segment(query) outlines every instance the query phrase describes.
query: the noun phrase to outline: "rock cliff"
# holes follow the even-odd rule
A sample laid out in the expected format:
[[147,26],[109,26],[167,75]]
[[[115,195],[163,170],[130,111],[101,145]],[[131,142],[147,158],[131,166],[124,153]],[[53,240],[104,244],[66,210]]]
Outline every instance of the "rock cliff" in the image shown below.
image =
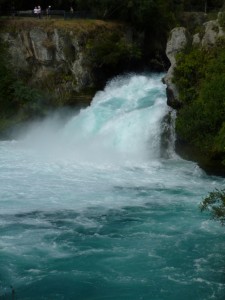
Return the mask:
[[192,34],[188,29],[184,27],[180,27],[174,28],[171,32],[167,43],[166,50],[166,54],[171,64],[169,69],[165,77],[164,76],[164,81],[167,86],[167,93],[168,105],[178,110],[182,105],[177,88],[173,82],[173,76],[174,70],[176,66],[176,55],[181,52],[187,47],[197,47],[206,48],[213,47],[219,39],[225,37],[225,32],[222,26],[220,21],[223,17],[223,13],[218,13],[218,20],[213,20],[203,23],[199,28],[199,32]]
[[[48,92],[60,102],[68,102],[65,104],[76,102],[78,98],[88,94],[92,94],[100,86],[99,74],[95,74],[102,71],[94,67],[90,60],[90,52],[88,48],[90,42],[95,40],[102,33],[109,34],[114,30],[128,43],[132,43],[132,34],[128,34],[129,30],[124,25],[100,21],[92,21],[86,22],[81,20],[76,22],[63,20],[59,21],[47,20],[18,20],[9,20],[1,26],[0,36],[7,45],[10,56],[10,62],[15,72],[33,86],[37,86],[42,89]],[[105,76],[101,73],[101,79]],[[107,80],[107,74],[103,80]]]
[[167,88],[168,104],[178,110],[176,121],[176,151],[184,158],[196,161],[205,170],[210,173],[224,176],[225,172],[225,168],[224,111],[224,99],[225,94],[224,87],[224,80],[225,32],[225,13],[219,13],[218,18],[204,23],[197,30],[191,31],[183,27],[173,29],[167,44],[166,53],[171,63],[170,69],[164,79]]

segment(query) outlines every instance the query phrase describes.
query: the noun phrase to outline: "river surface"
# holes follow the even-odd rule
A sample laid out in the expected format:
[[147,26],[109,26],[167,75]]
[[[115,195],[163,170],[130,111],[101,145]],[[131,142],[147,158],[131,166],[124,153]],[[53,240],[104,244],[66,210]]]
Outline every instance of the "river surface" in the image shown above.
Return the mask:
[[[91,105],[64,123],[54,114],[42,123],[31,124],[29,131],[16,140],[0,142],[0,299],[99,300],[194,300],[225,299],[225,240],[224,229],[218,223],[211,221],[208,215],[200,212],[199,205],[203,198],[212,190],[224,187],[224,178],[208,176],[194,163],[182,159],[173,152],[174,137],[172,124],[165,124],[165,116],[169,113],[172,119],[174,113],[166,105],[165,86],[161,83],[162,74],[154,75],[127,75],[116,78],[107,84],[105,90],[97,93]],[[161,136],[166,137],[170,142],[162,141]]]

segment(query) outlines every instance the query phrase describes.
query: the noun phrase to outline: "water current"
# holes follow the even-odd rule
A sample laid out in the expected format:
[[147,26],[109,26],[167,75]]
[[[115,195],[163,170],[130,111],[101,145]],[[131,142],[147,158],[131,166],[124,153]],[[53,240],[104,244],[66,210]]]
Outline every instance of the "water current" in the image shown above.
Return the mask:
[[[55,115],[40,123],[32,124],[29,131],[16,140],[0,141],[0,299],[99,300],[194,300],[225,299],[225,243],[224,228],[199,211],[199,204],[209,192],[224,185],[224,179],[207,175],[194,163],[182,159],[173,152],[173,127],[165,124],[166,115],[173,115],[166,103],[165,86],[161,83],[162,73],[149,75],[129,75],[118,77],[109,82],[104,90],[97,93],[89,107],[78,112],[66,122],[61,122]],[[169,144],[162,140],[162,136],[171,138]]]

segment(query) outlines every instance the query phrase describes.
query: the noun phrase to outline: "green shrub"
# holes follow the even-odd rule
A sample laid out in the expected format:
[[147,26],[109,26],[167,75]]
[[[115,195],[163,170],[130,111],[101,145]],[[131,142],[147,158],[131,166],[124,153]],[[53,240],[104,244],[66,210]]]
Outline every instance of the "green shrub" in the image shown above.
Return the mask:
[[225,13],[224,12],[220,12],[218,16],[219,25],[224,29],[225,27]]
[[179,91],[180,99],[185,103],[189,103],[196,99],[198,95],[198,91],[200,84],[202,80],[205,76],[205,69],[207,62],[210,58],[208,53],[198,48],[195,48],[191,50],[187,49],[182,53],[178,54],[177,59],[177,66],[174,73],[174,81]]
[[222,191],[216,190],[214,191],[209,193],[209,194],[203,201],[200,206],[201,211],[209,211],[212,219],[218,221],[223,225],[225,224],[225,189],[221,190]]
[[9,64],[10,58],[7,50],[7,46],[0,40],[0,58],[1,56],[0,65],[0,125],[0,131],[5,130],[8,126],[12,126],[13,124],[30,118],[34,116],[42,114],[42,96],[40,92],[36,89],[34,89],[26,84],[23,80],[19,79],[13,71],[13,67]]
[[93,39],[90,39],[87,45],[88,56],[90,60],[90,63],[94,64],[96,67],[109,66],[115,68],[120,64],[125,64],[133,59],[137,60],[141,58],[141,53],[137,45],[132,43],[127,42],[127,41],[120,33],[116,32],[103,32]]
[[190,144],[198,148],[209,159],[215,159],[224,164],[225,160],[225,93],[225,54],[224,41],[220,40],[214,48],[206,50],[194,48],[187,53],[178,55],[177,66],[174,75],[174,81],[178,88],[183,105],[178,114],[176,122],[176,129],[179,136]]

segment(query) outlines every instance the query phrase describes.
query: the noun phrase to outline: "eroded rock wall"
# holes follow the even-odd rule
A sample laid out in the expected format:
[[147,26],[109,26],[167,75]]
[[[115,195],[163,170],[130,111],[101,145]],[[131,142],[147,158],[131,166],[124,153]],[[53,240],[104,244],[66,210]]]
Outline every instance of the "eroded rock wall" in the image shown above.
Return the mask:
[[11,62],[17,72],[26,72],[31,75],[30,79],[34,82],[47,79],[51,75],[60,73],[69,74],[73,77],[74,89],[79,92],[83,87],[93,86],[93,74],[91,69],[85,56],[85,48],[88,35],[80,35],[73,32],[65,32],[55,29],[50,32],[48,32],[40,28],[33,28],[29,30],[18,30],[18,32],[11,33],[7,32],[1,34],[3,39],[7,44],[11,55]]
[[[4,28],[0,23],[0,36],[7,46],[10,54],[10,63],[14,72],[32,87],[38,87],[46,92],[56,105],[76,105],[79,101],[90,102],[94,93],[106,83],[110,76],[113,76],[107,68],[96,67],[92,60],[92,56],[94,51],[90,51],[90,45],[101,43],[98,36],[105,36],[110,39],[112,32],[116,32],[117,34],[124,43],[133,44],[133,37],[131,29],[124,25],[96,20],[90,21],[78,20],[77,22],[69,21],[33,20],[28,20],[16,19],[7,21]],[[110,49],[111,53],[115,50]]]
[[176,66],[176,58],[177,54],[183,51],[186,46],[200,47],[206,49],[210,47],[214,47],[217,41],[221,38],[225,38],[225,31],[220,25],[219,19],[221,18],[221,13],[220,13],[217,20],[214,20],[203,23],[198,33],[192,34],[187,28],[183,27],[178,27],[173,29],[170,34],[167,44],[166,50],[166,54],[171,64],[171,65],[165,77],[164,76],[164,81],[167,86],[167,93],[168,105],[178,110],[182,105],[182,103],[179,98],[179,94],[177,88],[173,82],[173,78],[174,70]]

